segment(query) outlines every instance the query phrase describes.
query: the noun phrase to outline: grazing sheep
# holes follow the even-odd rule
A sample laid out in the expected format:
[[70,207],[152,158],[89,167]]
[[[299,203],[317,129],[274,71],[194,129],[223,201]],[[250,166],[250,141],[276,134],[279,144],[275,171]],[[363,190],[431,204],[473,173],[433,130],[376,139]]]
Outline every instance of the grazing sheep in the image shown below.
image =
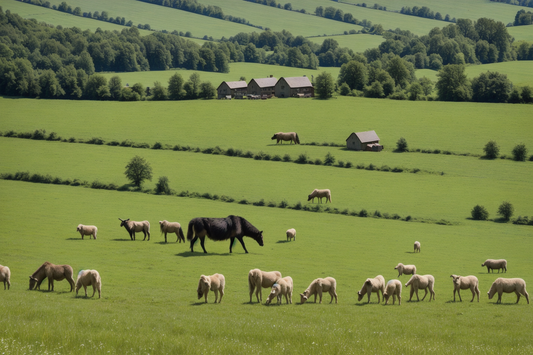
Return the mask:
[[385,278],[381,275],[379,275],[374,278],[368,278],[364,283],[360,291],[358,291],[358,301],[361,301],[364,295],[367,294],[368,296],[368,303],[370,303],[370,297],[372,292],[377,293],[378,299],[378,303],[380,303],[380,298],[379,291],[381,291],[382,297],[385,291]]
[[10,282],[10,271],[9,267],[0,265],[0,282],[3,282],[4,284],[4,290],[6,290],[6,283],[7,285],[7,290],[11,289],[10,288],[11,283]]
[[383,296],[385,300],[385,305],[387,305],[390,297],[392,294],[393,300],[393,305],[394,305],[396,297],[398,297],[399,303],[400,306],[401,304],[401,299],[402,283],[398,280],[393,279],[387,282]]
[[220,291],[220,298],[218,303],[220,303],[224,294],[225,282],[225,277],[221,274],[216,274],[209,276],[201,275],[198,286],[197,291],[199,300],[203,295],[205,298],[205,302],[206,304],[209,290],[214,291],[215,295],[215,303],[217,303],[218,295]]
[[410,279],[404,286],[411,286],[410,293],[410,297],[409,301],[411,301],[413,295],[416,291],[417,300],[420,301],[418,294],[418,289],[425,289],[425,294],[421,301],[423,301],[427,295],[429,288],[430,295],[429,302],[433,298],[435,301],[435,295],[434,288],[435,280],[432,275],[413,275]]
[[286,232],[287,240],[290,241],[293,239],[295,240],[296,234],[296,230],[293,228],[286,230]]
[[91,236],[92,235],[95,240],[97,237],[97,230],[98,230],[96,226],[88,226],[81,224],[80,223],[77,227],[77,231],[81,234],[82,239],[84,239],[84,236],[87,235]]
[[125,227],[125,228],[128,232],[130,236],[130,239],[134,241],[135,239],[135,233],[137,232],[141,232],[141,230],[144,234],[144,238],[143,241],[146,240],[146,236],[148,236],[148,242],[150,239],[150,224],[147,220],[139,222],[135,221],[130,221],[130,219],[128,219],[124,220],[119,218],[121,222],[120,227]]
[[529,303],[529,295],[526,290],[526,284],[524,280],[520,278],[497,278],[493,283],[488,293],[488,298],[492,299],[495,293],[498,292],[498,301],[495,303],[501,303],[502,293],[510,293],[515,292],[517,296],[517,302],[518,304],[521,295],[525,295],[528,305]]
[[252,303],[252,295],[255,288],[256,292],[257,301],[262,303],[262,288],[267,288],[272,287],[277,280],[282,278],[281,273],[278,271],[265,272],[258,269],[253,269],[249,271],[248,278],[250,294],[250,303]]
[[492,269],[492,274],[494,269],[498,269],[498,273],[500,273],[500,269],[505,270],[506,273],[507,269],[507,261],[504,259],[500,259],[496,260],[492,259],[488,259],[480,266],[486,266],[489,274]]
[[420,249],[420,242],[416,241],[415,240],[414,246],[414,250],[415,254],[418,250],[418,252],[422,251]]
[[461,303],[462,301],[460,294],[460,290],[470,289],[472,293],[472,303],[477,293],[477,299],[479,303],[479,298],[480,292],[478,286],[479,283],[478,278],[472,275],[464,277],[456,275],[449,276],[452,277],[454,286],[454,303],[455,301],[455,295],[457,290]]
[[182,240],[185,244],[185,239],[180,223],[176,222],[169,222],[165,220],[162,221],[159,221],[160,227],[160,231],[165,234],[165,243],[167,243],[167,233],[174,233],[178,236],[176,242],[182,243]]
[[76,295],[78,295],[79,289],[83,286],[85,293],[85,297],[87,297],[87,286],[93,286],[93,295],[90,297],[94,297],[96,290],[98,290],[99,298],[101,298],[101,278],[97,270],[81,270],[78,275],[76,283]]
[[312,281],[308,288],[304,292],[300,294],[301,298],[301,304],[305,303],[311,295],[314,295],[314,301],[316,304],[317,293],[319,297],[319,303],[322,303],[322,292],[328,292],[331,297],[330,303],[332,303],[333,297],[335,298],[336,304],[338,300],[336,290],[336,280],[330,276],[325,278],[318,278]]
[[287,304],[292,304],[293,282],[292,278],[289,276],[284,277],[284,278],[277,280],[272,287],[271,293],[269,295],[266,301],[266,304],[270,304],[275,297],[277,298],[277,303],[281,306],[282,300],[282,295],[284,295],[286,300]]
[[308,201],[312,200],[312,203],[314,203],[314,198],[319,198],[320,203],[322,203],[322,198],[325,197],[326,197],[326,203],[327,203],[329,199],[330,204],[332,202],[331,197],[331,193],[329,189],[324,189],[320,190],[318,189],[314,189],[312,193],[309,195],[308,196]]
[[411,275],[415,275],[416,273],[416,266],[414,265],[405,265],[401,263],[399,263],[394,269],[398,270],[399,274],[398,276],[399,278],[402,274]]

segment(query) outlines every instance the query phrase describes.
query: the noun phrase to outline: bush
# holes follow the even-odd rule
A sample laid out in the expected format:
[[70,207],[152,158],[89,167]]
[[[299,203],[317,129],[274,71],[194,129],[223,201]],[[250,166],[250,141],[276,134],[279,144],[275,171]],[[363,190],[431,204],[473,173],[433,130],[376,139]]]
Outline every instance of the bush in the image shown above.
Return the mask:
[[33,137],[33,133],[29,132],[19,132],[21,133],[17,133],[16,137],[18,138],[27,139],[31,139]]
[[499,207],[498,210],[498,214],[501,215],[504,220],[508,221],[512,216],[514,212],[514,208],[511,203],[507,202],[503,202]]
[[212,154],[217,155],[224,155],[224,153],[225,153],[223,149],[218,146],[216,146],[213,150]]
[[237,203],[241,204],[245,204],[244,205],[250,204],[248,200],[247,199],[243,199],[241,200]]
[[132,147],[134,143],[128,140],[125,140],[121,142],[120,145],[120,146],[125,147]]
[[265,204],[264,199],[259,200],[261,201],[253,202],[254,207],[255,206],[265,206]]
[[380,211],[378,210],[376,210],[373,215],[375,218],[381,218],[382,216]]
[[41,140],[45,139],[46,131],[42,129],[38,129],[40,130],[35,130],[33,134],[31,135],[31,139],[37,140]]
[[14,137],[16,136],[16,132],[12,130],[8,131],[3,135],[6,137]]
[[360,164],[359,164],[355,167],[358,169],[365,169],[365,165],[362,163]]
[[253,158],[254,156],[254,154],[250,151],[248,151],[242,155],[242,157],[247,158]]
[[489,215],[488,211],[486,210],[484,206],[477,205],[472,209],[471,213],[472,219],[477,220],[487,220]]
[[213,199],[213,196],[209,193],[205,193],[201,195],[202,198],[207,199]]
[[104,144],[104,140],[102,138],[96,137],[94,137],[92,138],[85,143],[90,144],[102,145]]
[[163,149],[163,147],[161,143],[160,142],[156,142],[152,147],[152,149]]
[[359,217],[368,217],[368,212],[364,209],[362,209],[359,213]]
[[276,154],[276,156],[275,154],[272,158],[272,161],[280,161],[282,160],[281,156]]
[[280,202],[278,206],[280,208],[284,208],[288,207],[288,202],[285,200],[284,200]]
[[161,194],[170,195],[171,193],[171,191],[169,187],[169,181],[167,177],[165,176],[160,176],[156,185],[156,192],[157,194]]
[[398,152],[404,152],[408,151],[408,146],[407,142],[405,138],[402,137],[397,141],[396,146],[397,147],[396,150]]
[[344,166],[344,162],[339,160],[337,166],[343,168]]
[[527,216],[522,217],[520,216],[515,220],[514,219],[513,224],[523,225],[527,225],[529,224],[529,220]]
[[519,144],[514,147],[512,152],[513,156],[513,160],[518,161],[525,161],[527,156],[527,149],[524,144]]
[[306,164],[309,160],[309,158],[306,153],[303,153],[299,155],[299,157],[294,161],[297,163],[302,164]]
[[412,219],[412,218],[410,215],[404,218],[406,219],[403,220],[407,221],[411,221]]
[[289,162],[293,160],[291,158],[290,155],[286,154],[285,154],[283,157],[283,161],[285,162]]
[[396,167],[392,169],[392,172],[399,173],[399,172],[403,172],[403,168],[399,167]]
[[433,152],[433,154],[439,154],[442,152],[438,149],[435,149]]
[[370,165],[366,167],[366,170],[375,170],[376,168],[376,166],[371,163],[372,164],[368,164]]
[[56,132],[51,132],[47,138],[48,141],[57,141],[61,140],[61,137],[58,136]]
[[346,161],[345,168],[352,168],[353,166],[353,164],[352,163],[348,161],[347,163]]
[[235,201],[234,199],[228,196],[224,195],[223,194],[220,198],[221,201],[231,203]]
[[136,143],[131,147],[136,148],[141,148],[145,149],[150,148],[150,145],[147,143]]
[[494,141],[489,141],[485,146],[483,149],[483,150],[485,153],[485,157],[488,159],[495,159],[498,157],[499,153],[499,148],[498,144]]
[[300,210],[302,209],[302,205],[301,202],[299,202],[293,206],[293,209],[296,210]]
[[76,143],[77,142],[76,138],[72,137],[71,136],[68,140],[69,143]]
[[389,166],[385,165],[381,165],[383,166],[380,168],[380,171],[389,171],[391,170]]
[[335,157],[328,152],[325,157],[324,164],[324,165],[329,166],[333,165],[335,162]]
[[321,165],[324,163],[319,159],[317,158],[314,162],[315,165]]
[[114,140],[112,141],[111,141],[107,143],[106,144],[110,146],[118,146],[121,144],[118,141]]
[[276,202],[272,201],[268,202],[267,206],[270,207],[277,207],[277,206]]

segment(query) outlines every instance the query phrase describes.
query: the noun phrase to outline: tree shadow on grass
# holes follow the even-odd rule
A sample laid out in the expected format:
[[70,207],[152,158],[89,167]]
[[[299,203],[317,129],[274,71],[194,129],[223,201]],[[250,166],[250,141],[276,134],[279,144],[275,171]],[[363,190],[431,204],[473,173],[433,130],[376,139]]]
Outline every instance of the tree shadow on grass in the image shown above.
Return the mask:
[[285,240],[279,240],[275,243],[279,244],[284,243],[289,243],[289,241]]
[[134,241],[130,239],[125,239],[125,238],[123,239],[111,239],[111,241],[122,241],[120,242],[129,241]]
[[407,251],[404,253],[415,254],[414,250],[413,252]]
[[80,240],[80,241],[85,239],[77,238],[66,238],[66,240]]
[[176,256],[183,257],[198,257],[217,256],[230,256],[233,254],[227,253],[213,253],[207,252],[209,253],[198,252],[194,252],[186,251],[188,252],[184,252],[180,253],[174,255]]

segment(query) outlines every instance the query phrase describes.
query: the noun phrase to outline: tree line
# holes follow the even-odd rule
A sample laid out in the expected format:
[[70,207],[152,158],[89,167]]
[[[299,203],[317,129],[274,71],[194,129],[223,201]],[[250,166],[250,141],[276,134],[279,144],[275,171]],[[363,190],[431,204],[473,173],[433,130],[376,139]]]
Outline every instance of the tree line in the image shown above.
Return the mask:
[[513,23],[514,26],[529,25],[533,24],[533,12],[529,11],[527,12],[523,9],[518,11],[515,17],[515,19]]
[[514,5],[528,7],[533,7],[533,0],[489,0],[495,2],[499,2]]

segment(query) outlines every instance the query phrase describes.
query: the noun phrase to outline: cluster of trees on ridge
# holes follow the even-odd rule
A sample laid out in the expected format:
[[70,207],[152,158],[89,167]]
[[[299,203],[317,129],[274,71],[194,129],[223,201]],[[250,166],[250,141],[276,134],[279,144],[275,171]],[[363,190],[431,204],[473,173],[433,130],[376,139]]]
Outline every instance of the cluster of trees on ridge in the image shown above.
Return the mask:
[[[529,11],[527,12],[523,9],[518,11],[515,17],[515,20],[513,24],[514,26],[529,25],[533,24],[533,12]],[[532,4],[533,2],[533,0],[532,0]]]
[[509,4],[528,7],[533,7],[533,0],[489,0],[495,2],[499,2]]

